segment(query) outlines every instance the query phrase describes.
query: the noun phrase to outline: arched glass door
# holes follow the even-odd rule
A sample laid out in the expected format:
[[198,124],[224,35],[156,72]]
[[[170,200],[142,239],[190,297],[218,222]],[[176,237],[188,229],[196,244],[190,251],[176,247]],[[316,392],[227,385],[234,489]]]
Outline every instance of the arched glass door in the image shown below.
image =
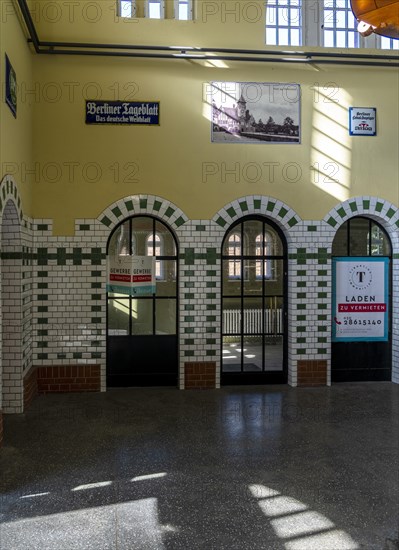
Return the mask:
[[[366,336],[348,341],[332,341],[332,355],[331,376],[332,382],[355,381],[391,380],[392,345],[391,324],[391,293],[392,289],[391,268],[392,249],[389,237],[385,231],[377,222],[365,217],[354,217],[342,225],[337,231],[332,248],[334,275],[333,295],[337,291],[336,274],[336,266],[338,262],[350,264],[352,258],[354,267],[358,269],[360,278],[358,284],[352,280],[349,288],[356,288],[352,296],[344,298],[347,302],[345,307],[349,310],[364,310],[361,314],[352,315],[348,314],[343,320],[333,319],[333,323],[362,323],[367,328],[363,330]],[[381,285],[387,285],[387,334],[384,341],[367,336],[366,331],[370,326],[370,334],[373,334],[373,324],[384,322],[366,311],[375,309],[373,296],[363,295],[362,286],[367,284],[366,277],[375,278],[373,266],[380,262],[380,272],[387,270],[383,280],[380,275]],[[353,332],[356,336],[356,324],[353,328]],[[365,301],[371,301],[370,307]],[[357,273],[353,270],[353,278]],[[366,266],[372,266],[372,271]]]
[[136,296],[107,292],[107,386],[138,386],[177,385],[178,363],[178,280],[177,243],[173,234],[165,224],[154,218],[147,216],[131,217],[115,228],[108,241],[107,255],[115,257],[126,256],[141,257],[150,256],[155,257],[156,292],[150,295]]
[[280,230],[273,224],[259,217],[247,217],[231,227],[224,238],[222,249],[222,333],[221,384],[244,384],[285,383],[287,379],[287,258],[285,240]]

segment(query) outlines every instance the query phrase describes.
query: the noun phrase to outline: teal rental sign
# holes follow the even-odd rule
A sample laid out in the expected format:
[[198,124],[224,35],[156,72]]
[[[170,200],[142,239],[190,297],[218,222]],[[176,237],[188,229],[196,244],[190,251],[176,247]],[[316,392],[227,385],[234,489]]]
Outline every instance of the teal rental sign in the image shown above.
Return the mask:
[[134,125],[159,125],[159,102],[137,102],[115,101],[108,101],[86,100],[86,124],[111,124]]

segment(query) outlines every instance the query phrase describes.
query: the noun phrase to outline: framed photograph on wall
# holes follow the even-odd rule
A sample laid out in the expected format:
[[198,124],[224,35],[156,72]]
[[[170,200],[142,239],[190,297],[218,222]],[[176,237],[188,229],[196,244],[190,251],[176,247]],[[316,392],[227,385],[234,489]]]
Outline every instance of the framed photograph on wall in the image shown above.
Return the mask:
[[301,144],[301,127],[300,123],[301,107],[301,85],[289,83],[228,82],[212,82],[207,86],[206,101],[211,107],[211,138],[213,143],[227,143],[266,144],[270,143],[291,144]]
[[7,55],[5,55],[5,100],[15,118],[17,114],[17,82],[15,70],[13,68]]

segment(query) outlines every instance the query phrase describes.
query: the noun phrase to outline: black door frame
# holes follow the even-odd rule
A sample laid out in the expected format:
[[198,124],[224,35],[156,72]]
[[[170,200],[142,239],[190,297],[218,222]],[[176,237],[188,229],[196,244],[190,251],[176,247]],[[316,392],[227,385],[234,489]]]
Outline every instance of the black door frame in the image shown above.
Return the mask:
[[[369,236],[368,249],[370,258],[385,258],[389,259],[388,286],[388,342],[331,342],[331,382],[384,381],[392,381],[392,325],[393,289],[392,270],[393,248],[390,236],[381,224],[374,219],[366,216],[354,216],[345,222],[347,229],[346,256],[342,254],[332,256],[332,260],[337,257],[359,258],[361,256],[350,256],[351,240],[351,221],[358,219],[368,220],[369,226]],[[372,236],[371,232],[372,224],[377,225],[383,232],[390,245],[390,255],[371,255]],[[342,365],[347,365],[349,361],[350,367],[338,368]],[[368,366],[373,363],[373,367]]]
[[[173,230],[162,220],[155,216],[146,214],[136,214],[124,219],[115,226],[107,238],[106,252],[108,256],[109,245],[114,234],[124,223],[129,222],[129,254],[132,255],[133,219],[138,218],[146,218],[152,220],[152,233],[154,238],[156,231],[156,223],[159,223],[167,229],[173,239],[176,252],[176,256],[155,256],[160,260],[176,260],[176,296],[157,296],[140,297],[140,299],[152,301],[153,328],[153,335],[132,335],[132,317],[129,313],[129,335],[109,336],[109,293],[106,291],[106,383],[107,387],[146,386],[178,386],[179,376],[179,246],[177,238]],[[176,300],[176,333],[172,335],[156,335],[156,300],[164,299],[166,300],[172,298]],[[119,357],[121,361],[136,361],[137,365],[135,372],[110,372],[111,356]],[[165,355],[169,355],[174,365],[173,371],[168,368],[163,368],[162,361]],[[153,365],[149,373],[146,366],[139,366],[146,356],[146,349]],[[131,311],[133,296],[128,296],[129,312]]]
[[[288,270],[288,250],[286,238],[281,228],[272,220],[264,216],[255,214],[246,216],[241,218],[231,225],[226,231],[222,242],[221,261],[221,329],[220,340],[221,344],[220,355],[220,375],[221,385],[250,385],[273,384],[286,384],[288,380]],[[240,256],[236,257],[222,254],[227,237],[235,227],[241,226],[241,243],[243,243],[243,224],[247,221],[260,221],[263,225],[263,236],[268,225],[275,230],[281,241],[283,252],[283,256],[265,256],[257,257],[258,260],[274,259],[283,260],[283,305],[282,309],[283,333],[283,371],[243,372],[223,372],[223,337],[230,335],[223,332],[223,299],[230,296],[223,294],[223,261],[238,258],[241,263],[241,293],[234,298],[241,297],[241,310],[243,309],[244,291],[243,293],[244,279],[244,270],[243,268],[245,260],[254,259],[252,255],[244,255],[242,248]],[[262,279],[262,291],[263,307],[265,299],[265,278]],[[243,329],[243,316],[241,316],[241,329],[240,336],[242,342],[245,335]],[[265,332],[262,332],[262,347],[264,347]],[[241,357],[241,370],[243,367],[243,357]],[[264,358],[262,358],[263,366],[264,368]]]

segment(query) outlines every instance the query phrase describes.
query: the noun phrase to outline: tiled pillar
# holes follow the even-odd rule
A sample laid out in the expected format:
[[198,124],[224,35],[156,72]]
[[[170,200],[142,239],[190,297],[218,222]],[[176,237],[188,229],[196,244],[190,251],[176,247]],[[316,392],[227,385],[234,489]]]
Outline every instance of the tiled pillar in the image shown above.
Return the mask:
[[195,364],[197,371],[203,364],[204,374],[211,361],[215,366],[214,387],[220,387],[220,340],[221,318],[220,294],[221,288],[220,261],[220,252],[223,232],[213,221],[194,221],[186,222],[178,232],[180,243],[180,379],[179,387],[183,390],[186,383],[193,378],[187,375],[190,371],[190,363]]

